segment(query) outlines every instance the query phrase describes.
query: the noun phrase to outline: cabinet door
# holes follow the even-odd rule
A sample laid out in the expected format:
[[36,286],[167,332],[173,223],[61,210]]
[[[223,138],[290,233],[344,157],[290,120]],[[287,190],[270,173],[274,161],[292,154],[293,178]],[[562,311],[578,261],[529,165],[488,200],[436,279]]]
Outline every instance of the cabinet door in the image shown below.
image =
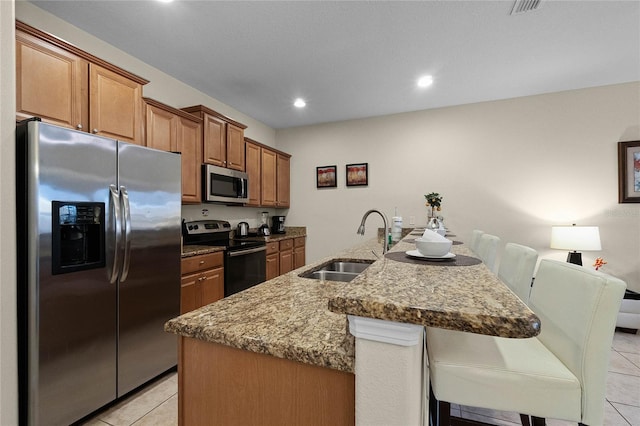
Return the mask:
[[293,270],[294,269],[293,254],[293,250],[289,250],[280,252],[280,274],[284,274]]
[[280,275],[279,270],[279,266],[280,262],[279,253],[273,253],[275,254],[270,254],[266,256],[266,281],[276,277]]
[[181,314],[197,309],[200,305],[199,288],[199,279],[201,274],[191,274],[182,276],[181,280],[180,311]]
[[226,128],[227,154],[226,163],[226,167],[241,171],[245,171],[245,152],[244,129],[236,126],[230,123],[227,123]]
[[200,282],[201,298],[201,306],[207,305],[223,298],[224,296],[224,268],[218,268],[216,269],[207,271],[203,273],[202,281]]
[[290,206],[290,157],[278,153],[277,158],[277,184],[276,182],[277,193],[276,206],[280,208]]
[[245,142],[246,162],[246,173],[248,174],[249,192],[249,201],[245,204],[248,206],[259,206],[261,201],[261,168],[260,147],[250,142]]
[[143,144],[142,135],[142,85],[95,64],[89,64],[89,79],[90,83],[89,98],[89,122],[90,132],[122,141],[139,144]]
[[86,101],[86,93],[88,85],[88,62],[67,51],[56,47],[20,31],[16,31],[16,105],[17,111],[16,118],[20,120],[36,116],[49,123],[75,129],[82,130],[86,128],[88,121],[88,105]]
[[305,265],[306,261],[305,257],[305,237],[298,237],[293,240],[293,247],[294,245],[293,254],[293,269],[297,269]]
[[152,105],[146,104],[146,128],[146,146],[152,148],[170,152],[177,150],[177,131],[177,117],[172,113]]
[[302,247],[296,247],[294,250],[294,269],[300,268],[300,267],[304,266],[306,262],[306,258],[305,254],[306,250],[305,246],[300,246]]
[[276,206],[276,152],[262,148],[261,151],[261,174],[262,178],[261,205],[266,206]]
[[182,154],[181,162],[182,166],[182,201],[185,203],[201,203],[201,184],[202,132],[200,123],[192,121],[182,117],[178,117],[177,122],[177,145],[176,150]]
[[213,116],[204,113],[203,122],[204,129],[203,152],[203,162],[209,164],[225,167],[226,155],[226,123],[223,121]]

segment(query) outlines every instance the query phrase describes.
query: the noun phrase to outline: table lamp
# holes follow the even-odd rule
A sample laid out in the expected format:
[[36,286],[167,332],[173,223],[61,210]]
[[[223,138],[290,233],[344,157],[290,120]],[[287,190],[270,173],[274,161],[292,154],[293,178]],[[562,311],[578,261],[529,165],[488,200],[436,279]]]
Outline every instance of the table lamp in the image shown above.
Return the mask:
[[550,248],[570,250],[567,258],[567,262],[579,265],[582,265],[581,253],[578,250],[584,251],[601,250],[601,245],[599,233],[599,228],[596,226],[577,226],[574,224],[571,226],[552,226]]

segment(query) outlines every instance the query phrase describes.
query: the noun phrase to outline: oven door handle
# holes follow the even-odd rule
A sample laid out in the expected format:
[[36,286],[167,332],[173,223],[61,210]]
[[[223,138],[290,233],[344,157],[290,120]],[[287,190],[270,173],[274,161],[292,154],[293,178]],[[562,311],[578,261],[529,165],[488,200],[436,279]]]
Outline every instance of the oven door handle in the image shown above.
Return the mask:
[[262,246],[258,247],[244,250],[234,251],[229,251],[227,252],[227,256],[232,257],[234,257],[246,255],[263,251],[266,251],[266,246]]

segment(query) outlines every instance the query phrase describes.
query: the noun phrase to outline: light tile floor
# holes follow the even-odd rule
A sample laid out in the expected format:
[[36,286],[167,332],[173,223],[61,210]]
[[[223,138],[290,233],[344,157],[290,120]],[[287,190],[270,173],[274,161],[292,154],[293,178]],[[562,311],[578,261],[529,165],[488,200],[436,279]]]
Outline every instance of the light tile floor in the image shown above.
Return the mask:
[[[632,334],[616,332],[614,337],[607,384],[604,426],[640,426],[640,334]],[[177,373],[172,373],[154,382],[139,392],[119,402],[83,424],[87,426],[146,426],[177,426]],[[496,425],[512,426],[521,424],[517,413],[495,411],[470,407],[452,405],[452,414],[466,418],[473,419]],[[555,426],[575,425],[575,423],[548,419],[546,425]]]

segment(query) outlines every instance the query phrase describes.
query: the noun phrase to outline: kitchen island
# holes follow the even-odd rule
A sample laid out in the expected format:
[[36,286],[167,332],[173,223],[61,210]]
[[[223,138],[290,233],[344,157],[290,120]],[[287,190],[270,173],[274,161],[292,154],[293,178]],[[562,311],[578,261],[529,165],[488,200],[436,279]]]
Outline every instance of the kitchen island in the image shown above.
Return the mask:
[[[251,421],[252,405],[261,404],[259,396],[273,393],[287,399],[287,388],[294,391],[290,405],[274,407],[276,416],[292,414],[291,422],[305,421],[302,412],[312,412],[316,423],[353,423],[356,362],[354,336],[349,332],[348,315],[425,326],[434,326],[508,337],[530,337],[539,333],[539,320],[523,303],[482,264],[467,266],[425,266],[381,257],[378,261],[372,250],[380,253],[380,244],[374,238],[359,245],[167,322],[165,329],[181,336],[179,368],[179,410],[182,424],[195,424],[211,415],[220,418],[231,410],[249,416],[243,419]],[[301,278],[298,274],[315,269],[334,258],[376,261],[352,281],[347,283]],[[414,235],[409,234],[391,249],[389,255],[414,249]],[[464,244],[452,246],[452,252],[462,257],[474,256]],[[295,371],[284,383],[273,382],[287,371]],[[270,399],[260,410],[277,402]],[[226,402],[217,403],[224,392]],[[248,368],[255,374],[241,374]],[[270,371],[277,372],[274,377],[267,377]],[[262,411],[257,418],[264,419]],[[321,417],[336,414],[334,418]],[[236,371],[231,375],[222,373]]]

